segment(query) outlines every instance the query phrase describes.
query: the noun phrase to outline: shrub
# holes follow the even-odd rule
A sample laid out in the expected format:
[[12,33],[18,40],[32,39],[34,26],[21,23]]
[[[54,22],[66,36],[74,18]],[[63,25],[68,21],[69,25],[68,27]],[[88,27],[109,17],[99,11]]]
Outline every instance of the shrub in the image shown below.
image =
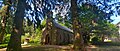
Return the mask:
[[22,36],[22,42],[24,42],[26,38],[29,38],[29,43],[40,43],[41,39],[40,39],[42,34],[40,33],[42,32],[39,28],[37,29],[32,33],[28,32],[27,34],[26,32],[24,36]]
[[3,48],[7,47],[8,44],[0,44],[0,48]]
[[8,43],[10,39],[11,34],[6,34],[8,35],[5,35],[3,43]]
[[93,38],[92,39],[92,44],[99,44],[100,40],[100,38],[99,37],[95,37]]

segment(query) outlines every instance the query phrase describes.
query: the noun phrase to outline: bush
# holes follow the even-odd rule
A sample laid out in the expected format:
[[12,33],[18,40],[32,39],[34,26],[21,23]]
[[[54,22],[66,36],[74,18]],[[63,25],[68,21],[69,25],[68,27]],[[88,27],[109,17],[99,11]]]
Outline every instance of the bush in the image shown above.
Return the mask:
[[34,33],[33,35],[30,39],[30,43],[40,43],[41,41],[42,32],[41,34],[42,31],[40,29],[36,29],[35,35]]
[[8,44],[0,44],[0,48],[3,48],[7,47]]
[[42,35],[41,31],[42,32],[40,29],[37,29],[33,32],[35,33],[31,33],[29,32],[24,34],[26,35],[22,36],[22,43],[24,43],[25,39],[28,38],[29,38],[29,43],[40,43],[41,39],[40,39]]
[[4,48],[7,47],[8,43],[10,39],[11,34],[6,34],[4,37],[4,39],[2,43],[1,45],[0,43],[0,48]]
[[30,43],[40,43],[40,36],[38,35],[39,36],[31,37],[30,39]]
[[5,35],[3,42],[4,43],[8,43],[10,39],[11,34],[6,34],[8,35]]
[[93,37],[95,38],[92,38],[92,44],[99,44],[100,40],[101,39],[97,37]]

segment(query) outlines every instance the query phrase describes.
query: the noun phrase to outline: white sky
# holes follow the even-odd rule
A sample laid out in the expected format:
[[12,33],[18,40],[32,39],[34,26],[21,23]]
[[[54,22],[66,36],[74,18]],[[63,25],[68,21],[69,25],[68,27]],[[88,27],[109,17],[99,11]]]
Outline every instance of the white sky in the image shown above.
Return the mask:
[[120,22],[120,16],[117,17],[113,16],[112,15],[111,19],[115,20],[111,23],[116,24],[119,22]]
[[[116,24],[119,22],[120,22],[120,16],[115,17],[117,16],[111,16],[111,19],[115,20],[111,23]],[[116,2],[120,2],[120,0],[116,0]]]

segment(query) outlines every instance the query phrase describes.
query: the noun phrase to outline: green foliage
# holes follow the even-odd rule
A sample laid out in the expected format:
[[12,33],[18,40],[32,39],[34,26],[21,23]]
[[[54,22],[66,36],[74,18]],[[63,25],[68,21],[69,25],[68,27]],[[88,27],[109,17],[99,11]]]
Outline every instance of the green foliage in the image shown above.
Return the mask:
[[72,28],[72,21],[71,17],[67,17],[66,15],[65,17],[61,16],[59,13],[57,14],[56,15],[55,21],[56,19],[57,21],[60,25],[65,26],[69,28]]
[[30,43],[40,43],[41,42],[42,30],[41,32],[40,28],[39,28],[34,31],[36,31],[35,34],[34,33],[30,39]]
[[107,30],[107,34],[108,32],[110,36],[114,37],[118,37],[119,35],[118,31],[119,29],[117,26],[111,23],[107,23],[108,27],[106,28]]
[[103,34],[109,36],[117,36],[118,35],[117,31],[118,33],[118,30],[116,26],[117,25],[112,24],[109,19],[106,18],[105,14],[106,13],[102,11],[97,8],[97,6],[95,6],[87,4],[83,4],[83,5],[79,7],[79,18],[78,16],[79,21],[82,25],[81,31],[82,31],[84,35],[88,35],[88,34],[92,36],[96,36],[93,38],[92,39],[92,43],[96,43],[102,40],[100,39],[102,38],[97,37],[100,36]]
[[5,17],[9,15],[5,13],[7,13],[8,5],[6,5],[2,7],[0,11],[0,15],[1,17]]
[[33,40],[31,37],[30,42],[31,43],[40,43],[40,36],[36,36],[36,38],[35,36]]
[[0,44],[0,48],[3,48],[7,47],[8,44]]
[[4,42],[3,40],[4,43],[8,43],[10,39],[11,34],[6,34],[4,38]]
[[[41,36],[42,33],[41,32],[41,27],[35,27],[35,26],[32,22],[31,25],[29,25],[28,20],[24,19],[23,24],[24,22],[24,28],[23,26],[24,31],[24,35],[22,37],[22,42],[24,42],[26,38],[29,38],[29,43],[39,43],[41,39],[40,40]],[[42,27],[44,27],[46,23],[46,20],[43,20],[42,25]],[[40,26],[39,24],[38,26]]]
[[3,43],[1,45],[0,43],[0,48],[4,48],[7,47],[8,43],[10,39],[11,34],[6,34],[4,37]]
[[25,36],[21,36],[21,43],[24,43],[25,39]]
[[[12,29],[13,19],[12,17],[14,16],[12,16],[7,12],[8,10],[9,5],[6,5],[2,7],[0,11],[0,22],[4,17],[5,19],[5,29],[6,33],[9,33],[7,34],[11,33]],[[1,22],[0,24],[0,30],[1,28]],[[1,29],[0,31],[1,33]]]
[[[26,34],[22,36],[22,42],[24,42],[26,38],[27,38],[31,39],[29,41],[29,43],[40,43],[42,34],[42,32],[40,28],[36,28],[38,29],[35,29],[35,31],[33,30],[32,32],[34,33],[29,32],[29,31],[25,33]],[[32,25],[31,24],[31,26],[32,26]],[[28,30],[28,29],[27,28],[27,30]]]
[[34,30],[35,28],[33,23],[30,24],[32,25],[29,25],[28,20],[24,19],[23,21],[23,25],[24,33],[29,33],[30,35],[34,33]]
[[46,24],[46,19],[44,19],[41,24],[44,28]]
[[93,43],[91,44],[99,44],[101,42],[99,37],[93,37],[91,42]]

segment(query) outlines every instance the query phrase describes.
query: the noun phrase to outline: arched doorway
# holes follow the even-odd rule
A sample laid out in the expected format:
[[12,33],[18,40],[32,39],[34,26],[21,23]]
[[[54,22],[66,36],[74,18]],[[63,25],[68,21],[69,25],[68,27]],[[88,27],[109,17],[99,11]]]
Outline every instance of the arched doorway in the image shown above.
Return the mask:
[[45,44],[50,44],[50,38],[48,33],[45,38]]

